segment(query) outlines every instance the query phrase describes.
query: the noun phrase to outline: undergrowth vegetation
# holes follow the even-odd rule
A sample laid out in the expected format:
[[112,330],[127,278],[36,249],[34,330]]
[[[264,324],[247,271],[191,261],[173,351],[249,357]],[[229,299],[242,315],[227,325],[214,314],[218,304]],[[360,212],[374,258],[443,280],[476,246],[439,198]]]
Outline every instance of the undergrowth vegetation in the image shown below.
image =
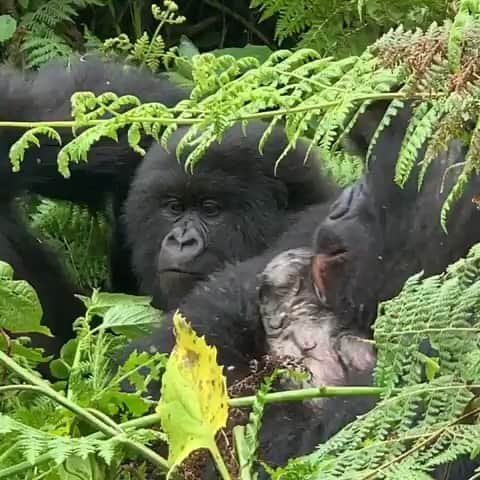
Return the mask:
[[[156,29],[130,38],[121,34],[104,42],[90,35],[96,49],[145,65],[152,70],[167,69],[186,75],[193,86],[191,96],[171,110],[160,104],[142,105],[136,97],[78,92],[72,98],[72,127],[82,132],[62,148],[58,158],[59,172],[68,177],[70,162],[84,161],[89,148],[101,138],[128,127],[131,146],[141,154],[140,138],[150,134],[164,146],[179,124],[190,125],[176,152],[189,151],[187,167],[193,169],[208,147],[236,122],[246,123],[257,118],[285,125],[291,150],[300,137],[307,137],[326,160],[326,166],[343,185],[360,175],[362,163],[343,151],[343,140],[356,119],[377,98],[391,101],[369,148],[406,102],[414,101],[414,111],[397,163],[395,180],[400,186],[406,182],[422,144],[427,144],[419,188],[426,170],[451,139],[460,137],[468,147],[459,181],[449,194],[438,219],[445,225],[450,209],[480,165],[479,81],[480,9],[477,2],[393,2],[337,2],[332,10],[342,19],[352,17],[351,31],[363,36],[366,45],[381,33],[372,29],[378,20],[385,30],[401,21],[406,25],[392,29],[366,49],[356,52],[353,47],[340,59],[322,56],[327,50],[314,44],[330,45],[318,32],[337,37],[346,25],[331,18],[330,29],[321,30],[327,15],[321,2],[254,1],[266,18],[278,12],[277,39],[303,34],[301,49],[275,51],[266,57],[192,52],[168,44],[160,29],[185,22],[172,1],[152,8]],[[221,368],[217,365],[215,349],[199,339],[180,315],[175,318],[177,345],[169,358],[161,352],[131,353],[116,371],[112,366],[123,345],[161,322],[161,314],[149,306],[149,298],[104,293],[97,290],[82,298],[86,313],[75,322],[76,338],[64,346],[60,358],[52,360],[30,347],[26,334],[47,334],[37,295],[26,282],[14,280],[11,267],[0,262],[0,479],[151,479],[175,468],[199,447],[209,449],[223,478],[253,479],[257,466],[258,433],[273,377],[286,373],[277,370],[265,378],[255,397],[235,398],[227,391]],[[480,405],[477,398],[480,385],[480,247],[474,246],[467,257],[452,265],[446,273],[429,278],[417,275],[408,280],[400,294],[380,307],[374,337],[378,356],[374,386],[361,391],[381,396],[377,407],[338,433],[314,452],[272,472],[273,479],[425,479],[437,467],[461,456],[478,457],[480,450]],[[108,217],[94,217],[80,207],[39,199],[24,207],[39,237],[61,250],[70,275],[83,290],[105,285],[107,277]],[[70,21],[81,8],[110,2],[78,1],[63,2],[50,17],[43,14],[57,2],[13,2],[20,26],[35,22],[27,35],[17,39],[11,26],[10,49],[18,41],[26,64],[34,68],[52,56],[71,54],[73,45],[52,33],[57,25]],[[22,136],[10,151],[13,168],[20,169],[24,152],[40,136],[60,137],[50,125],[40,122]],[[227,452],[217,442],[227,423],[229,407],[252,407],[248,425],[226,433],[236,440]],[[163,376],[162,399],[158,404],[145,396],[151,383]],[[52,384],[39,377],[38,365],[51,360],[50,368],[58,381]],[[196,360],[187,370],[182,359],[195,344]],[[427,341],[436,352],[435,358],[423,356],[421,346]],[[211,390],[203,390],[197,379],[210,375]],[[225,459],[234,457],[244,467],[239,474]],[[182,474],[195,476],[194,465],[187,462]],[[162,456],[158,444],[169,443],[169,457]],[[118,113],[110,120],[101,120],[106,110]],[[354,387],[345,387],[344,395],[360,394]],[[41,28],[49,29],[42,42],[38,43]],[[327,387],[318,389],[318,397],[329,393]],[[450,10],[457,15],[440,23]],[[269,127],[258,148],[268,139]],[[201,412],[201,423],[191,412]],[[425,29],[407,29],[420,23]]]
[[[169,359],[162,353],[132,353],[116,371],[110,368],[112,360],[127,340],[145,332],[160,320],[147,298],[93,292],[92,298],[83,298],[87,313],[76,321],[77,338],[64,346],[61,358],[52,362],[51,369],[59,381],[52,385],[41,379],[30,369],[39,359],[39,353],[26,348],[23,340],[3,337],[0,361],[5,386],[1,386],[0,444],[2,448],[0,478],[33,478],[33,472],[48,479],[79,478],[130,478],[128,458],[135,458],[152,463],[160,473],[175,468],[197,448],[209,448],[224,479],[230,478],[224,459],[236,454],[232,451],[220,453],[216,441],[219,429],[225,429],[228,413],[227,407],[253,406],[248,425],[235,431],[236,446],[244,455],[255,458],[263,408],[268,398],[269,377],[255,398],[229,398],[221,367],[216,366],[216,350],[196,335],[179,314],[175,321],[177,344]],[[363,478],[430,478],[426,475],[437,467],[463,455],[475,457],[480,450],[480,407],[475,396],[480,374],[479,306],[480,300],[480,247],[475,246],[466,258],[455,263],[444,274],[423,279],[420,274],[411,278],[397,298],[382,304],[375,326],[375,339],[378,357],[375,373],[375,387],[362,389],[364,394],[380,394],[381,401],[376,408],[348,426],[310,455],[290,462],[287,466],[272,472],[273,478],[284,479],[311,478],[340,479]],[[0,278],[3,329],[11,333],[46,332],[40,323],[41,311],[34,291],[25,282],[12,280],[12,270],[1,263]],[[158,405],[142,396],[163,371],[162,396]],[[151,446],[166,441],[169,445],[169,459],[162,458]],[[432,358],[421,354],[421,346],[427,340],[438,354]],[[345,395],[359,394],[358,387],[345,387]],[[328,395],[328,387],[319,387],[318,396]],[[121,388],[126,382],[134,387],[129,393]],[[248,468],[240,478],[252,478]],[[257,468],[254,460],[249,468]]]

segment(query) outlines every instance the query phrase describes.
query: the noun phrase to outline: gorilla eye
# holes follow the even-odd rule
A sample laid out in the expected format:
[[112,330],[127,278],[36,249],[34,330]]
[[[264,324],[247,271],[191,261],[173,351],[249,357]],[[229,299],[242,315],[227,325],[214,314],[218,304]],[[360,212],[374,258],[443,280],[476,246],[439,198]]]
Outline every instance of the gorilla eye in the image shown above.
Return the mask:
[[220,213],[221,209],[220,205],[216,202],[211,200],[207,200],[202,203],[202,210],[206,216],[213,217],[218,216]]
[[170,213],[175,214],[179,214],[183,212],[183,206],[181,202],[177,199],[170,199],[166,201],[164,205],[168,209]]

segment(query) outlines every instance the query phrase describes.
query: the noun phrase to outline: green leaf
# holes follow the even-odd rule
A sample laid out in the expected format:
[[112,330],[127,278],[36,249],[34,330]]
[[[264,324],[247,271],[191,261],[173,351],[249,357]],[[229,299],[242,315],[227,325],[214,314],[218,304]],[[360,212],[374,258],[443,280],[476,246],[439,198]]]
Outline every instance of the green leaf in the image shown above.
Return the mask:
[[91,297],[87,297],[79,296],[88,309],[90,314],[103,316],[111,308],[118,305],[123,305],[123,306],[131,304],[144,305],[149,305],[151,302],[151,297],[116,293],[100,292],[96,290]]
[[156,353],[152,354],[148,352],[138,352],[134,350],[119,369],[115,381],[119,378],[126,380],[132,385],[134,391],[140,394],[148,391],[148,385],[151,380],[160,380],[160,372],[164,370],[168,356],[166,353]]
[[38,297],[32,286],[23,280],[13,280],[13,271],[11,267],[4,262],[0,262],[0,327],[12,332],[19,333],[40,333],[51,336],[50,330],[46,327],[41,325],[41,321],[43,314],[42,308]]
[[417,355],[420,360],[424,363],[425,369],[425,374],[428,381],[432,381],[435,377],[435,375],[440,371],[439,358],[437,357],[430,357],[418,351]]
[[107,390],[97,401],[99,407],[110,416],[116,416],[119,412],[119,411],[127,409],[130,414],[136,417],[139,417],[146,414],[150,408],[150,404],[146,399],[141,396],[139,392],[129,393],[119,391]]
[[8,15],[0,15],[0,42],[4,42],[12,38],[16,30],[17,26],[17,22],[12,16]]
[[146,335],[151,331],[151,328],[155,323],[158,327],[161,317],[160,312],[149,305],[139,304],[120,304],[112,307],[105,313],[102,324],[102,328],[111,328],[117,333],[125,335],[130,338]]
[[59,474],[61,479],[68,480],[95,480],[101,478],[105,478],[106,473],[104,468],[101,468],[100,464],[91,457],[84,459],[78,456],[69,456],[64,464],[59,467]]
[[268,59],[272,52],[272,51],[269,47],[262,45],[256,45],[248,44],[244,47],[239,48],[237,47],[227,48],[214,50],[209,53],[212,53],[218,57],[225,55],[230,55],[237,59],[248,57],[253,57],[257,59],[262,63]]
[[50,364],[50,370],[53,376],[59,379],[67,379],[70,374],[70,367],[72,366],[74,358],[78,343],[78,339],[71,339],[61,347],[60,358],[53,360]]
[[[51,358],[51,356],[45,357],[43,355],[44,352],[42,348],[37,348],[31,347],[24,343],[31,341],[30,339],[23,337],[18,337],[14,339],[10,339],[8,347],[12,356],[20,356],[29,361],[33,363],[43,363],[48,362]],[[7,347],[6,340],[3,336],[0,336],[0,350],[5,351]]]

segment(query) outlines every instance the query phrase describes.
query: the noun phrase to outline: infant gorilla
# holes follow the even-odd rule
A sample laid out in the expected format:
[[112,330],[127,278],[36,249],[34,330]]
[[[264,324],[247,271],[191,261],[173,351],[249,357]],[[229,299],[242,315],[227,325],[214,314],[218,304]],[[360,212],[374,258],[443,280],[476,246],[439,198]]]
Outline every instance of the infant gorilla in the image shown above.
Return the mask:
[[354,335],[351,329],[347,330],[340,325],[337,318],[327,306],[326,301],[317,290],[311,277],[313,252],[305,248],[288,250],[276,256],[259,276],[258,296],[259,300],[259,311],[264,332],[264,340],[267,352],[273,356],[281,358],[286,357],[302,361],[312,375],[311,383],[315,385],[344,385],[347,376],[354,372],[364,373],[371,370],[375,363],[375,356],[371,344],[364,339]]
[[[309,249],[301,248],[286,251],[276,256],[259,276],[258,304],[261,321],[263,348],[274,357],[289,357],[305,366],[311,376],[304,385],[293,384],[291,380],[280,382],[282,388],[330,385],[371,385],[376,356],[371,344],[346,325],[341,325],[316,287],[315,273],[318,269],[318,260]],[[364,414],[374,407],[378,399],[375,395],[358,397],[344,397],[322,398],[300,402],[267,405],[260,437],[261,448],[260,456],[270,464],[283,465],[288,459],[311,453],[316,446],[326,441],[358,416]],[[463,458],[449,464],[438,466],[433,473],[434,479],[465,480],[473,474],[479,463]],[[264,471],[259,478],[268,478]]]
[[[305,248],[286,250],[274,258],[259,276],[258,291],[258,305],[261,322],[261,340],[267,353],[281,360],[286,357],[305,366],[311,378],[301,385],[293,385],[292,380],[281,380],[280,385],[281,389],[328,385],[369,385],[376,358],[372,344],[340,324],[314,286],[312,271],[313,252]],[[272,404],[267,406],[260,439],[262,458],[271,464],[282,465],[290,458],[309,453],[319,444],[325,441],[358,416],[371,408],[377,399],[370,397],[338,397],[283,404]]]

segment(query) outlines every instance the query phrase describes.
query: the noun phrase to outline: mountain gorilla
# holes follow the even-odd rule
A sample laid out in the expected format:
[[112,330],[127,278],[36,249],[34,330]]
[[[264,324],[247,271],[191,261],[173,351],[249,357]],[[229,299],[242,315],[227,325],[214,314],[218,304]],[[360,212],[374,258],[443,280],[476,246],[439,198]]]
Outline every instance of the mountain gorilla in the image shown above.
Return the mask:
[[[17,277],[29,281],[38,293],[43,310],[44,322],[55,333],[55,338],[42,338],[41,343],[49,353],[55,352],[72,334],[72,323],[83,311],[82,303],[74,296],[74,287],[66,277],[54,255],[34,238],[16,211],[14,199],[24,191],[42,194],[50,197],[84,203],[96,210],[104,206],[107,198],[112,194],[117,217],[114,227],[114,234],[111,260],[114,286],[129,290],[133,289],[129,253],[120,216],[121,200],[125,196],[135,170],[141,159],[128,145],[124,134],[117,143],[112,140],[103,140],[92,149],[88,164],[71,164],[72,176],[68,181],[58,174],[56,157],[60,146],[47,138],[43,139],[39,147],[27,149],[20,173],[13,173],[8,157],[10,147],[25,131],[14,127],[2,127],[0,131],[0,150],[2,158],[0,166],[0,259],[11,264]],[[70,97],[75,91],[86,90],[99,94],[105,91],[113,91],[119,95],[133,94],[145,101],[159,101],[173,107],[186,94],[162,77],[156,77],[140,70],[92,58],[74,60],[67,69],[62,62],[53,62],[37,72],[22,73],[7,66],[0,67],[0,121],[50,121],[66,119],[70,116]],[[61,133],[64,140],[72,139],[72,133],[66,130]]]
[[[8,158],[8,149],[23,131],[16,128],[2,128],[0,132],[3,161],[0,165],[1,204],[4,211],[0,258],[9,259],[20,277],[30,281],[38,291],[45,311],[46,324],[65,341],[71,333],[71,322],[78,313],[80,306],[58,266],[29,234],[11,207],[11,200],[23,190],[51,197],[86,203],[95,209],[103,205],[106,198],[112,195],[116,217],[112,261],[114,290],[137,290],[130,280],[131,256],[135,275],[134,282],[139,284],[141,293],[153,295],[155,305],[162,308],[173,307],[195,282],[220,268],[226,260],[242,260],[259,253],[273,243],[290,222],[291,215],[308,205],[330,198],[334,190],[328,179],[320,174],[318,161],[312,159],[307,166],[304,162],[306,148],[302,146],[289,154],[275,174],[274,164],[286,144],[285,135],[277,128],[266,145],[263,156],[258,153],[258,143],[267,124],[253,122],[244,137],[239,128],[228,131],[222,143],[213,145],[193,173],[188,172],[174,154],[176,142],[186,130],[181,127],[172,139],[169,153],[147,139],[143,147],[149,150],[143,159],[129,147],[124,131],[117,142],[107,138],[93,146],[88,155],[88,163],[71,164],[71,179],[64,179],[58,174],[56,159],[60,147],[48,139],[43,139],[39,147],[27,149],[20,173],[12,173]],[[119,95],[134,94],[144,102],[160,101],[168,105],[175,105],[186,94],[164,79],[139,69],[97,59],[82,58],[71,62],[68,69],[56,61],[37,73],[23,74],[5,67],[0,70],[1,119],[10,121],[57,120],[68,117],[70,97],[75,91],[87,90],[96,93],[112,91]],[[66,302],[61,316],[47,306],[57,302]],[[28,241],[28,246],[20,251],[18,230]],[[63,131],[63,140],[71,139],[72,131]],[[16,229],[8,227],[7,217],[12,219]],[[63,292],[61,301],[58,294],[60,284]]]
[[[290,153],[274,174],[274,164],[286,142],[283,132],[277,129],[266,143],[263,157],[258,152],[258,144],[266,126],[261,123],[251,123],[243,136],[239,127],[228,130],[221,144],[213,144],[191,174],[186,172],[172,154],[165,154],[158,145],[153,145],[136,173],[126,204],[126,217],[127,229],[133,252],[133,265],[143,292],[153,296],[155,306],[162,308],[174,308],[195,283],[223,266],[226,262],[238,261],[257,255],[271,245],[301,209],[308,205],[327,200],[332,196],[333,189],[318,170],[318,160],[311,160],[309,165],[303,165],[305,150],[303,146]],[[172,138],[172,148],[185,132],[182,127]]]
[[[442,193],[440,185],[444,170],[464,157],[465,150],[459,141],[452,141],[447,150],[434,161],[427,172],[422,189],[418,192],[418,164],[403,189],[393,183],[394,168],[404,133],[411,115],[410,107],[405,107],[384,131],[375,145],[369,171],[354,184],[343,190],[333,204],[326,202],[308,208],[298,215],[297,221],[275,242],[274,246],[258,256],[241,263],[230,265],[193,289],[180,303],[179,307],[198,332],[217,344],[221,361],[226,365],[245,366],[256,353],[251,341],[259,321],[256,305],[256,277],[274,256],[285,250],[313,245],[315,256],[312,266],[312,275],[318,293],[343,325],[353,325],[370,336],[370,327],[376,316],[378,303],[397,294],[407,278],[421,270],[430,275],[441,272],[451,263],[466,254],[471,246],[480,240],[480,212],[471,200],[479,186],[479,178],[474,178],[467,187],[463,198],[453,207],[448,224],[448,235],[442,230],[439,219],[439,212],[447,193],[458,178],[453,174],[446,179]],[[351,136],[356,145],[367,145],[386,108],[382,101],[361,116]],[[161,327],[156,338],[151,337],[144,340],[156,344],[159,350],[169,351],[174,343],[171,328]]]
[[[69,200],[91,206],[93,211],[104,207],[107,199],[112,196],[115,215],[111,257],[112,285],[114,290],[133,291],[137,290],[136,280],[131,273],[130,254],[126,241],[123,222],[123,205],[134,173],[141,160],[140,156],[130,148],[124,131],[117,142],[110,139],[104,139],[93,147],[88,157],[88,163],[71,164],[72,177],[66,180],[57,171],[57,156],[60,149],[56,141],[42,137],[39,148],[28,148],[19,173],[13,173],[8,159],[9,149],[25,130],[9,127],[0,128],[0,149],[3,161],[0,165],[0,187],[11,198],[26,190],[52,198]],[[76,91],[91,91],[97,95],[111,91],[120,96],[129,94],[137,96],[144,102],[160,102],[172,107],[186,96],[186,92],[172,84],[165,77],[152,75],[140,69],[93,57],[72,58],[67,68],[64,61],[52,61],[37,72],[20,72],[5,65],[0,68],[0,98],[1,102],[0,119],[4,121],[56,121],[70,118],[70,98]],[[63,144],[73,138],[71,129],[61,129]],[[148,143],[141,145],[148,148]]]
[[[230,383],[248,374],[251,361],[271,351],[310,352],[307,363],[313,367],[313,378],[323,378],[326,372],[318,361],[327,357],[327,366],[337,363],[333,373],[328,371],[329,379],[347,382],[364,382],[371,359],[365,352],[362,342],[337,343],[343,332],[355,336],[369,337],[379,302],[391,298],[398,293],[406,279],[421,270],[430,275],[441,272],[451,263],[466,254],[471,246],[480,240],[479,212],[471,200],[480,185],[475,177],[466,188],[465,195],[453,208],[448,223],[448,236],[441,228],[439,218],[440,208],[457,177],[453,175],[449,177],[443,193],[440,186],[445,169],[463,159],[466,151],[460,142],[453,141],[428,169],[422,189],[417,191],[419,163],[403,189],[393,183],[394,167],[411,113],[411,107],[407,105],[382,133],[374,148],[369,171],[352,186],[344,190],[330,208],[325,204],[311,207],[301,214],[296,224],[283,234],[272,248],[258,256],[236,265],[230,265],[193,289],[180,303],[180,309],[196,331],[217,347],[219,363],[225,365],[227,378]],[[315,297],[318,322],[311,320],[291,324],[282,312],[269,312],[273,302],[261,302],[258,309],[258,278],[275,256],[288,249],[313,246],[313,260],[309,262],[307,278],[313,284],[308,294]],[[312,414],[300,405],[280,407],[297,427],[286,433],[285,445],[276,443],[280,426],[272,415],[270,427],[272,460],[282,464],[291,454],[304,453],[333,434],[352,418],[351,413],[369,407],[354,401],[323,402],[322,412],[311,430]],[[374,104],[360,119],[350,138],[358,148],[368,144],[386,108],[385,103]],[[154,348],[159,351],[171,351],[174,340],[170,325],[164,325],[155,334],[132,345],[130,349]],[[258,332],[262,320],[281,336],[266,342]],[[279,289],[277,307],[284,307],[289,293]],[[452,478],[463,479],[465,475],[456,472]],[[303,431],[308,438],[295,436]],[[290,313],[296,314],[293,302]],[[419,153],[420,161],[424,152],[423,148]],[[303,299],[294,295],[294,301]]]

